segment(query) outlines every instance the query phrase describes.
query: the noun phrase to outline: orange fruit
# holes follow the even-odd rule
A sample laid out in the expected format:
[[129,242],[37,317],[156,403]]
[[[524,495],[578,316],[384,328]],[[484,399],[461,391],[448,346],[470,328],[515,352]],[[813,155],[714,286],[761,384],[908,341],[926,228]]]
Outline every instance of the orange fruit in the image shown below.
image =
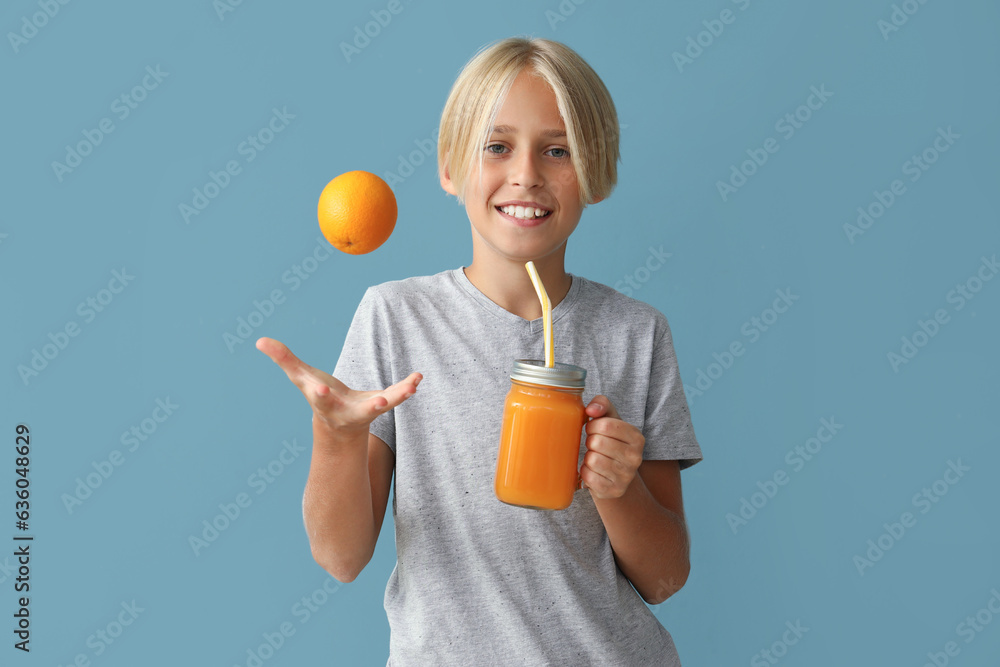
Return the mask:
[[322,191],[318,204],[318,218],[321,231],[331,245],[348,254],[366,254],[380,247],[390,236],[394,228],[397,216],[397,204],[394,194],[386,182],[375,174],[358,170],[344,173],[330,181]]

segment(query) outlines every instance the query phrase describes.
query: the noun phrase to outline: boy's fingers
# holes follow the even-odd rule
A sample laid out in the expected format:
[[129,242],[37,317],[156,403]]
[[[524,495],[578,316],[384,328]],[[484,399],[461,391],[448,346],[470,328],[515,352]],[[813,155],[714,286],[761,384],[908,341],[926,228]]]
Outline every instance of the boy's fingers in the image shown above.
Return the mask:
[[257,349],[265,354],[288,374],[291,375],[291,371],[298,365],[303,363],[282,343],[274,339],[264,337],[257,340],[256,345]]
[[395,395],[400,395],[408,393],[414,393],[417,386],[422,379],[422,375],[418,372],[414,372],[398,382],[392,385],[382,392],[382,396],[388,393]]
[[[414,372],[401,381],[395,384],[376,395],[376,399],[373,403],[377,410],[386,410],[394,408],[400,404],[415,393],[416,387],[422,379],[422,375],[416,372]],[[379,397],[384,398],[387,403],[383,405],[377,400]]]
[[[297,357],[281,342],[270,338],[262,337],[256,341],[256,347],[275,362],[312,402],[317,400],[328,409],[330,406],[343,405],[347,396],[341,392],[352,392],[333,377],[306,364]],[[376,415],[397,406],[414,393],[423,376],[415,371],[399,382],[380,392],[358,392],[363,396],[367,393],[366,407],[370,414]]]
[[620,419],[618,412],[607,396],[599,395],[593,398],[587,407],[587,411],[589,415],[595,418],[603,414],[614,419]]
[[388,409],[388,400],[383,396],[377,395],[370,398],[368,406],[370,415],[377,416]]
[[282,369],[293,383],[301,387],[303,378],[313,377],[321,384],[328,381],[329,375],[308,365],[291,352],[289,348],[279,341],[268,338],[260,338],[256,344],[257,348],[264,353]]

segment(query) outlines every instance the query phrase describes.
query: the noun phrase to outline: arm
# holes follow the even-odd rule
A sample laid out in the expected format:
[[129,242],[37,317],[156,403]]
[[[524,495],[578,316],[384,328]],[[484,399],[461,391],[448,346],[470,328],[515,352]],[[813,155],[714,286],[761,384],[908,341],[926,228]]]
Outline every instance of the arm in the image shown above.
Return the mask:
[[689,543],[683,508],[678,461],[643,461],[642,456],[645,439],[637,428],[623,421],[607,397],[597,395],[587,408],[587,414],[593,419],[586,425],[588,451],[581,469],[581,480],[590,491],[606,529],[618,566],[647,603],[660,604],[683,586],[690,572]]
[[318,564],[340,581],[347,583],[355,579],[371,559],[383,524],[394,467],[394,456],[388,446],[374,435],[364,433],[348,437],[340,437],[321,422],[313,418],[314,442],[309,474],[303,498],[303,518],[313,557]]
[[260,338],[256,346],[281,367],[306,398],[313,410],[313,449],[309,475],[303,500],[303,517],[313,556],[321,566],[342,582],[352,582],[371,559],[384,516],[394,465],[394,455],[385,443],[369,433],[369,426],[376,417],[399,405],[415,393],[422,376],[416,372],[384,390],[362,391],[352,390],[334,377],[302,362],[282,343],[268,338]]
[[642,463],[624,495],[618,498],[593,498],[605,525],[618,566],[648,604],[660,604],[680,589],[686,582],[690,569],[689,553],[690,544],[683,512],[679,465],[677,461],[646,461]]

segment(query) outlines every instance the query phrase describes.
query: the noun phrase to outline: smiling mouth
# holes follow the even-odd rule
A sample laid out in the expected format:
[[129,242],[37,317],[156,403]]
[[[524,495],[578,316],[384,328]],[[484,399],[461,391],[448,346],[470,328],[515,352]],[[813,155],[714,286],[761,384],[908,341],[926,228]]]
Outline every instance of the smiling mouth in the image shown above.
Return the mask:
[[541,209],[532,207],[512,206],[496,206],[495,209],[507,215],[520,220],[535,220],[548,217],[552,212]]

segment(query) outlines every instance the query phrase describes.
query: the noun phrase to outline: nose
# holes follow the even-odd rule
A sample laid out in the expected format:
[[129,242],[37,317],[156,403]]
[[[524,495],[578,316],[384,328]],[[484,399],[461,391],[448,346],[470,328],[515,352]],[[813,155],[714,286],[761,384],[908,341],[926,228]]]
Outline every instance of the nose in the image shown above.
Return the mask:
[[510,169],[508,176],[508,181],[510,184],[526,188],[530,188],[541,185],[543,181],[539,156],[534,155],[531,151],[520,151],[520,154],[516,154],[509,163]]

